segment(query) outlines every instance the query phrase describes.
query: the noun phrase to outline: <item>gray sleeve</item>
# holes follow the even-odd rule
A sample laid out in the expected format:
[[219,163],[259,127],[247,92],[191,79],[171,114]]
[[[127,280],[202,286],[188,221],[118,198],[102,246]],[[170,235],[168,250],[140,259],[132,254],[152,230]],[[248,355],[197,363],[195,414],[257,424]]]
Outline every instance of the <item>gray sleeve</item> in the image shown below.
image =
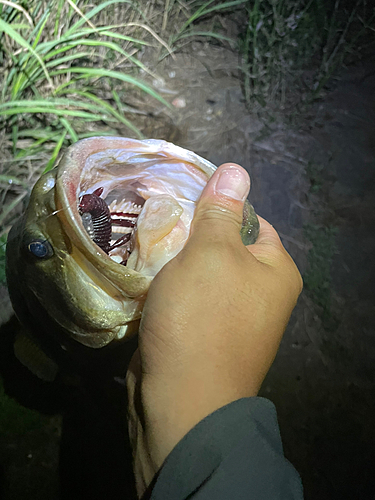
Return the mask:
[[298,500],[303,499],[303,491],[300,477],[294,468],[284,457],[275,407],[269,400],[257,397],[241,399],[219,409],[197,424],[176,446],[167,458],[145,497],[151,500]]

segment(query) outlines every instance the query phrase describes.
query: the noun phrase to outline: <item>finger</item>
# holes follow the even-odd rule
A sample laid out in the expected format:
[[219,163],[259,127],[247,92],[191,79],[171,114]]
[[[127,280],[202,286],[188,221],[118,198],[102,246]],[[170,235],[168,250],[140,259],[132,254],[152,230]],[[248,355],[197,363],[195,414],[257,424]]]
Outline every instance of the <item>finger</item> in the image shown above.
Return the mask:
[[221,165],[210,179],[202,193],[197,206],[192,224],[191,234],[194,238],[203,235],[207,238],[214,238],[216,241],[224,238],[228,240],[234,237],[239,238],[239,233],[242,223],[243,206],[250,189],[250,179],[248,173],[241,166],[230,163]]

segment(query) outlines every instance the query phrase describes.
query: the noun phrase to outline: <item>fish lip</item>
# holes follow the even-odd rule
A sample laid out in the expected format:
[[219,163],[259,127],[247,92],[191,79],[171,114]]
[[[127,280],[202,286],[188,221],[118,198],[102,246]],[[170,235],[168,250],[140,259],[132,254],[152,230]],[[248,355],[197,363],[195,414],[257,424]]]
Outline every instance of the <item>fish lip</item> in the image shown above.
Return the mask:
[[[145,294],[153,277],[145,276],[138,272],[121,265],[114,261],[98,246],[93,242],[84,228],[78,208],[79,189],[86,160],[90,156],[111,149],[133,150],[140,154],[150,153],[154,154],[165,153],[189,163],[200,170],[209,179],[216,169],[212,163],[187,150],[168,142],[154,139],[141,140],[119,137],[109,137],[94,137],[82,140],[69,147],[58,166],[56,180],[56,209],[67,234],[73,243],[86,258],[91,261],[103,276],[107,278],[129,297],[133,298],[140,295],[140,288]],[[137,283],[133,291],[129,283],[129,278],[136,279]]]

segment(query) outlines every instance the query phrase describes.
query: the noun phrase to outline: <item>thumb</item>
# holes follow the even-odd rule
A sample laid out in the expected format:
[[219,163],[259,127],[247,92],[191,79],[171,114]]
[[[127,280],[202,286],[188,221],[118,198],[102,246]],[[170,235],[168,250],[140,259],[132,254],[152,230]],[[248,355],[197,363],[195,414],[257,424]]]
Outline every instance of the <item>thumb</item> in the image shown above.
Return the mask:
[[215,172],[208,182],[202,193],[197,205],[191,227],[191,237],[195,238],[201,235],[206,238],[209,235],[216,240],[240,237],[240,230],[243,218],[243,206],[250,189],[250,179],[248,174],[245,169],[236,164],[231,163],[227,163],[220,166]]

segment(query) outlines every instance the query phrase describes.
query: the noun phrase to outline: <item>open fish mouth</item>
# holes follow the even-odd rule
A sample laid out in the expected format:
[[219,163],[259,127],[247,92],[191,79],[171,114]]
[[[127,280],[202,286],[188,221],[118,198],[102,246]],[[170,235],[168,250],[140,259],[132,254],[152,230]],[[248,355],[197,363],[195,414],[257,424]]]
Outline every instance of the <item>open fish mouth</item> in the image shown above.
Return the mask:
[[[96,243],[92,258],[96,258],[98,248],[116,263],[125,267],[128,272],[140,273],[144,277],[151,278],[182,249],[188,237],[196,204],[204,187],[216,168],[213,164],[192,152],[161,140],[148,140],[142,141],[123,138],[99,138],[86,139],[75,145],[65,157],[57,178],[57,189],[63,204],[71,209],[66,222],[82,240],[87,252],[89,244]],[[245,208],[242,235],[245,245],[254,242],[257,236],[258,222],[251,206],[247,203]]]
[[[196,205],[203,189],[217,167],[192,152],[160,140],[137,140],[114,137],[95,137],[79,141],[67,150],[57,167],[43,175],[34,186],[27,209],[9,235],[7,247],[7,277],[10,294],[16,313],[27,324],[33,317],[36,325],[48,321],[48,332],[58,331],[58,344],[63,345],[66,335],[86,346],[97,348],[130,336],[137,330],[137,326],[151,281],[158,271],[181,250],[187,241]],[[246,245],[256,241],[259,224],[253,208],[246,201],[241,236]]]
[[[78,200],[78,210],[81,223],[90,239],[107,255],[115,262],[143,275],[152,277],[172,258],[182,249],[188,237],[196,203],[208,179],[215,170],[214,166],[190,152],[169,143],[155,140],[141,141],[112,138],[107,140],[107,148],[98,152],[93,151],[80,164],[79,181],[75,189]],[[97,145],[97,140],[90,138],[90,145]],[[72,193],[71,181],[63,184],[68,187]],[[63,177],[70,174],[70,170],[64,170]],[[69,200],[69,205],[74,205],[73,200]],[[73,209],[75,220],[79,222]],[[85,237],[80,230],[80,236]]]

